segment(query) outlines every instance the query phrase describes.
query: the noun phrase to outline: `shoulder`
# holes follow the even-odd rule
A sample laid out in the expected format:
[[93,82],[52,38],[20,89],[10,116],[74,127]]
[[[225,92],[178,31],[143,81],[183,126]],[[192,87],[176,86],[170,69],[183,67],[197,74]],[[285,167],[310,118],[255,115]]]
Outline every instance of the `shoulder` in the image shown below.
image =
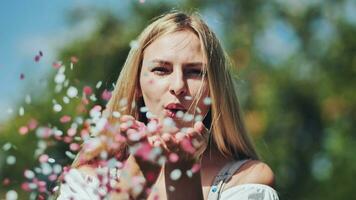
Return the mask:
[[272,170],[266,163],[256,160],[249,160],[241,166],[239,170],[238,169],[227,184],[227,188],[230,187],[243,184],[258,184],[267,185],[273,187],[275,182],[275,179],[274,174]]

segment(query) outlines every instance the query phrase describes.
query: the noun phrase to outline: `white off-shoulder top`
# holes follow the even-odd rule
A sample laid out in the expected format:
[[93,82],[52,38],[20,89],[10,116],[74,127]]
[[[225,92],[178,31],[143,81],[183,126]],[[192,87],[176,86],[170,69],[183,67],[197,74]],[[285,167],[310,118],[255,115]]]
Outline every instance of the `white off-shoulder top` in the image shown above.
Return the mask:
[[[232,162],[224,166],[215,178],[208,195],[208,200],[279,200],[277,193],[273,188],[266,185],[260,184],[244,184],[235,186],[224,190],[224,186],[231,178],[235,173],[247,160],[236,161]],[[65,175],[64,180],[65,182],[61,184],[59,194],[57,200],[67,200],[71,199],[80,200],[98,200],[103,198],[107,199],[105,189],[100,187],[99,180],[94,176],[85,175],[76,169],[72,169]],[[110,173],[110,176],[117,178],[117,174]]]
[[243,184],[232,187],[225,190],[223,189],[226,184],[232,177],[240,167],[249,160],[241,160],[239,161],[233,161],[227,164],[220,170],[218,174],[215,178],[209,192],[208,196],[208,200],[236,200],[234,199],[243,200],[277,200],[279,199],[276,191],[271,187],[266,185],[260,184]]
[[239,199],[244,200],[277,200],[279,199],[277,193],[274,189],[269,186],[261,184],[244,184],[236,186],[235,186],[228,189],[222,192],[220,200],[235,200]]

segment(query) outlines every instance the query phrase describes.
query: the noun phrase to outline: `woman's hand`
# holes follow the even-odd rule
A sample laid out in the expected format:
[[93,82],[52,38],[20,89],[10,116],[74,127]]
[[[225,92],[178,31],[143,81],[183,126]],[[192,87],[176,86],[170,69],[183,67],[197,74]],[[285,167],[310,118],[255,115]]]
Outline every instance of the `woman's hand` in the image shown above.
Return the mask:
[[174,163],[178,161],[180,163],[185,162],[189,162],[189,163],[198,161],[205,150],[208,144],[209,134],[207,129],[202,122],[196,122],[193,128],[188,128],[185,132],[179,131],[174,133],[170,132],[166,132],[160,135],[160,140],[154,142],[153,146],[160,146],[164,151],[168,159],[168,161]]

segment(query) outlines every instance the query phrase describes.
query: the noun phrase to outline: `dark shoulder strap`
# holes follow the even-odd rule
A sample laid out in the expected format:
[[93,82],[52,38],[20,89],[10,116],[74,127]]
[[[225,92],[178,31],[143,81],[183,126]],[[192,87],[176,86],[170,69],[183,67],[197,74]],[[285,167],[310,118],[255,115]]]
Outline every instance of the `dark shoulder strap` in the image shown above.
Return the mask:
[[223,189],[223,188],[225,185],[231,178],[242,165],[248,161],[249,160],[242,160],[238,161],[233,161],[228,163],[220,170],[218,174],[215,178],[211,187],[209,191],[208,198],[208,200],[218,200]]

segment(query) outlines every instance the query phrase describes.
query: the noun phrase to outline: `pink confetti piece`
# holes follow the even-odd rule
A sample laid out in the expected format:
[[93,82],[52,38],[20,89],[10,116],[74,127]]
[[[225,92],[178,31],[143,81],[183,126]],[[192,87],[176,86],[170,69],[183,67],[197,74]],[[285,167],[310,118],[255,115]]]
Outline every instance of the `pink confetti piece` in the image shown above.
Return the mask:
[[59,61],[55,62],[53,62],[52,67],[56,69],[59,69],[62,65],[63,64]]
[[200,164],[196,163],[192,166],[191,170],[194,174],[195,173],[199,171],[201,167]]
[[25,191],[30,192],[31,190],[28,182],[25,182],[21,184],[21,189]]
[[49,157],[47,154],[44,154],[39,157],[39,161],[40,163],[44,163],[48,161]]
[[195,148],[194,148],[189,140],[189,139],[184,138],[181,142],[181,144],[180,142],[181,146],[183,149],[184,150],[189,153],[192,154],[195,152]]
[[67,131],[67,135],[72,137],[75,136],[76,132],[76,129],[74,128],[69,128]]
[[78,151],[80,149],[80,145],[76,143],[71,143],[69,147],[71,151]]
[[112,96],[111,92],[105,89],[102,94],[101,97],[102,99],[108,101],[111,97]]
[[61,123],[67,123],[71,121],[71,117],[67,115],[65,115],[61,117],[60,120]]
[[27,126],[23,126],[19,128],[19,133],[22,135],[26,135],[27,134],[29,130]]
[[179,158],[179,156],[175,153],[170,153],[169,156],[169,161],[173,163],[177,162]]
[[83,93],[88,96],[90,96],[92,93],[92,88],[88,86],[85,86],[83,89]]
[[34,130],[38,125],[38,124],[37,120],[33,119],[31,119],[28,123],[28,125],[27,125],[30,130]]
[[3,185],[6,186],[10,185],[11,182],[9,178],[4,178],[2,182]]

